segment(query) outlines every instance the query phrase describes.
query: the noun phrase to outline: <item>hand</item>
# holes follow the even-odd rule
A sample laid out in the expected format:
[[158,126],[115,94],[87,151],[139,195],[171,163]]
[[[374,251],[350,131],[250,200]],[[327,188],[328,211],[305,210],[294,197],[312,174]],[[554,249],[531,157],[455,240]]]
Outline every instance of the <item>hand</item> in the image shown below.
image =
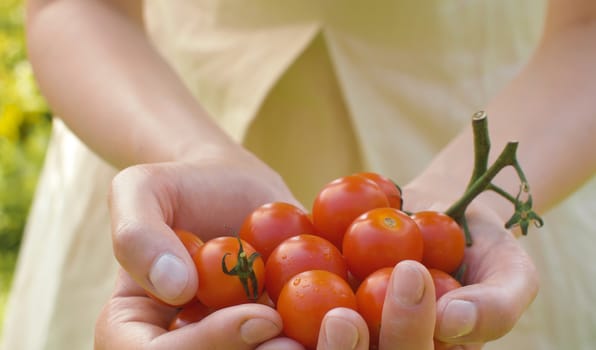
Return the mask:
[[465,287],[448,292],[437,303],[437,322],[435,333],[437,339],[450,344],[465,344],[464,349],[476,349],[472,344],[481,343],[500,338],[509,332],[537,295],[539,285],[537,272],[531,259],[519,243],[512,232],[505,229],[503,219],[495,212],[485,206],[480,202],[469,207],[466,215],[474,244],[466,250],[464,261],[467,267],[464,279]]
[[179,350],[204,348],[239,349],[277,349],[304,350],[301,345],[290,339],[281,337],[275,338],[281,332],[282,326],[280,317],[272,308],[258,304],[246,304],[223,309],[215,312],[199,322],[168,332],[168,325],[175,315],[176,309],[148,298],[144,290],[121,269],[113,296],[105,306],[97,323],[95,337],[95,350],[112,349],[175,349]]
[[[379,346],[380,350],[407,349],[429,350],[434,349],[462,349],[471,350],[480,349],[484,343],[498,338],[508,333],[538,293],[537,273],[531,260],[511,232],[504,229],[502,219],[491,210],[479,204],[470,206],[468,213],[468,222],[474,241],[472,247],[466,249],[464,263],[467,267],[464,280],[465,286],[447,293],[436,302],[432,279],[424,266],[414,261],[403,261],[396,266],[392,274],[384,306]],[[368,349],[368,332],[362,318],[352,310],[337,309],[330,312],[324,322],[319,343],[322,349]],[[444,208],[439,204],[408,196],[409,210]],[[339,338],[332,334],[343,334]]]
[[210,160],[193,163],[174,162],[134,166],[119,173],[113,181],[110,199],[114,253],[120,264],[140,286],[169,304],[180,305],[190,300],[196,293],[198,282],[195,267],[188,253],[171,228],[181,228],[197,234],[203,241],[219,236],[237,234],[244,218],[257,207],[270,201],[284,201],[299,205],[279,176],[256,159],[248,157],[236,157],[227,159]]
[[183,228],[196,233],[205,241],[216,236],[235,234],[247,214],[260,205],[270,201],[281,200],[299,205],[278,175],[254,158],[250,156],[194,163],[166,163],[135,166],[124,170],[114,179],[110,199],[114,252],[122,267],[114,294],[105,307],[96,325],[96,349],[127,349],[146,348],[173,349],[196,348],[198,343],[207,348],[218,347],[240,349],[265,349],[269,347],[302,348],[295,342],[285,338],[271,339],[279,334],[282,327],[279,315],[272,308],[255,304],[227,308],[214,313],[198,323],[167,333],[167,327],[176,310],[147,297],[146,290],[173,305],[183,304],[195,296],[198,282],[195,268],[190,256],[173,231],[173,227]]

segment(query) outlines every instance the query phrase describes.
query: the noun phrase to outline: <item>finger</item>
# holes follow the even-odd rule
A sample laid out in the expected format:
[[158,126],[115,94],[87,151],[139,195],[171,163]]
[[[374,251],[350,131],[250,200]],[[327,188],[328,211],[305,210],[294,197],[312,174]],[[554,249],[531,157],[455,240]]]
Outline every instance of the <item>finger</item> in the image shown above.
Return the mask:
[[395,268],[390,279],[383,309],[379,343],[381,350],[395,349],[406,350],[433,350],[433,336],[435,325],[436,307],[434,286],[430,275],[424,266],[414,261],[401,261]]
[[319,336],[317,350],[355,350],[353,349],[365,350],[369,348],[369,333],[366,323],[358,313],[353,310],[345,308],[337,308],[329,311],[323,319]]
[[[146,297],[129,296],[127,297],[115,297],[104,307],[96,327],[95,348],[99,350],[104,349],[178,349],[182,350],[191,349],[196,349],[198,343],[204,348],[241,349],[252,349],[257,345],[277,336],[281,332],[282,326],[281,319],[274,309],[263,305],[255,304],[245,304],[219,310],[200,321],[169,332],[165,329],[174,315],[176,309],[165,306]],[[284,344],[293,344],[288,339]]]
[[289,338],[283,337],[278,337],[280,338],[275,338],[265,342],[256,347],[255,350],[277,350],[281,349],[286,350],[305,350],[304,346],[298,342]]
[[435,340],[434,345],[434,350],[481,350],[484,344],[464,344],[466,345],[450,344],[444,343],[437,340]]
[[191,324],[171,332],[166,333],[153,340],[152,345],[154,349],[177,349],[181,350],[197,348],[197,344],[206,349],[216,348],[227,349],[252,349],[257,345],[269,340],[281,333],[282,329],[282,322],[280,317],[274,309],[260,304],[243,304],[219,310],[197,323]]
[[[504,230],[493,234],[494,238],[488,239],[475,239],[473,248],[466,252],[465,262],[470,268],[470,273],[466,278],[467,286],[452,291],[446,294],[438,301],[437,310],[437,318],[436,337],[446,343],[473,343],[490,341],[498,338],[510,331],[537,294],[538,288],[537,272],[530,258],[512,235]],[[481,226],[470,228],[476,230],[482,230]]]
[[110,207],[112,216],[114,253],[120,264],[138,284],[167,303],[177,305],[185,303],[195,295],[198,281],[194,264],[185,248],[168,224],[171,220],[172,212],[172,195],[175,191],[159,172],[158,167],[138,166],[123,170],[113,179],[110,197]]

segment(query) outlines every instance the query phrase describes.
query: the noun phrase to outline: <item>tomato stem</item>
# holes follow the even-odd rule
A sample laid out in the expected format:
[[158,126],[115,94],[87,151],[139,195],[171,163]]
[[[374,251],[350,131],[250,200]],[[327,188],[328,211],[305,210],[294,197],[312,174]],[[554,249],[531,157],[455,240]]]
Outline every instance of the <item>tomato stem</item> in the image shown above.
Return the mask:
[[454,276],[455,279],[462,285],[464,285],[464,276],[466,272],[467,268],[467,265],[464,263],[462,263],[455,273]]
[[[401,187],[396,183],[397,182],[391,181],[393,184],[397,189],[401,198],[403,194]],[[403,200],[400,200],[400,207],[397,209],[402,210],[403,210]]]
[[[474,138],[474,166],[470,180],[462,197],[446,210],[446,214],[456,220],[462,227],[466,236],[466,242],[468,246],[472,245],[472,239],[465,216],[465,212],[469,204],[483,191],[492,190],[514,204],[514,214],[505,225],[506,229],[515,226],[520,226],[523,235],[527,235],[527,230],[530,222],[534,222],[538,228],[543,225],[543,221],[532,209],[532,198],[529,192],[529,185],[517,157],[518,142],[508,142],[499,156],[492,165],[488,168],[488,158],[490,150],[490,142],[488,128],[487,114],[483,111],[479,111],[472,116],[472,126]],[[508,166],[513,166],[520,180],[520,190],[515,197],[491,182],[501,170]],[[522,195],[527,199],[521,200]]]
[[[259,296],[258,281],[253,268],[253,263],[260,255],[256,252],[247,257],[243,247],[241,239],[237,237],[239,244],[239,248],[236,265],[229,271],[226,264],[226,257],[232,253],[225,253],[222,258],[222,271],[226,274],[232,276],[237,276],[242,284],[247,296],[251,300],[257,300]],[[250,291],[248,280],[250,280],[252,289],[252,294]]]

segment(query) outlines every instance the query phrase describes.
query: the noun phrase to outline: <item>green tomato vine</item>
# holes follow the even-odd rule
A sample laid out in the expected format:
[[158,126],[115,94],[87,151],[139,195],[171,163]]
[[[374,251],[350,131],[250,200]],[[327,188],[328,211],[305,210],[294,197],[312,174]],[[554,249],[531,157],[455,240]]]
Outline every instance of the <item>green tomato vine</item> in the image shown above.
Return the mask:
[[[518,142],[508,142],[498,157],[491,166],[487,165],[490,151],[490,141],[488,129],[488,118],[485,111],[477,111],[472,118],[472,126],[474,138],[474,166],[472,174],[465,191],[461,198],[454,203],[446,210],[446,214],[450,216],[462,226],[466,237],[466,242],[468,246],[472,245],[472,238],[466,221],[465,212],[469,204],[481,193],[488,190],[493,191],[512,203],[514,207],[514,212],[510,219],[504,224],[507,229],[519,226],[523,235],[527,235],[529,226],[532,222],[538,227],[543,226],[543,219],[532,209],[532,198],[529,184],[517,158]],[[520,181],[519,192],[514,196],[492,182],[496,175],[507,166],[513,167]]]

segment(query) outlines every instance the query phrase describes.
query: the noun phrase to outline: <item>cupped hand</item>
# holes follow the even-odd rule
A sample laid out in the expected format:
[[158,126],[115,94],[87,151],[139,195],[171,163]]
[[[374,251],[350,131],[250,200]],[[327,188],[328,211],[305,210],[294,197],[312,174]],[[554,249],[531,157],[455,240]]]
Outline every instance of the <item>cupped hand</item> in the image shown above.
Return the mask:
[[[396,265],[391,276],[384,305],[379,343],[379,349],[422,350],[441,349],[476,350],[486,343],[506,335],[513,327],[536,296],[538,289],[538,277],[533,262],[512,233],[504,229],[504,222],[493,210],[481,204],[473,204],[466,213],[474,244],[466,249],[464,262],[466,270],[463,281],[464,287],[450,291],[436,301],[432,279],[427,269],[420,263],[413,261],[403,261]],[[320,349],[368,349],[368,332],[362,318],[352,310],[336,309],[329,313],[324,321],[319,342]],[[442,204],[427,200],[407,197],[410,211],[443,208]],[[345,336],[332,337],[340,329]]]
[[[230,161],[225,162],[171,163],[136,166],[125,170],[115,178],[110,200],[115,255],[125,270],[120,277],[119,287],[102,314],[97,326],[97,348],[114,343],[108,348],[136,348],[125,343],[128,339],[136,344],[176,344],[182,348],[188,342],[196,343],[195,335],[200,333],[203,344],[229,344],[234,348],[253,347],[274,348],[281,345],[285,348],[302,348],[298,343],[286,338],[276,338],[281,328],[279,316],[273,309],[260,305],[244,305],[221,310],[185,330],[165,332],[164,321],[172,317],[172,310],[144,296],[143,288],[167,302],[176,305],[189,301],[195,294],[199,281],[188,253],[172,231],[173,226],[196,232],[204,241],[217,236],[236,233],[244,217],[258,206],[271,201],[284,201],[299,205],[278,175],[263,165]],[[449,292],[435,302],[432,280],[426,269],[418,263],[407,260],[394,267],[385,302],[379,349],[478,349],[486,342],[503,336],[510,330],[535,297],[538,287],[537,274],[531,260],[512,234],[503,228],[503,220],[487,207],[472,205],[466,214],[475,244],[466,250],[464,262],[468,268],[464,278],[465,287]],[[336,309],[328,313],[321,327],[318,349],[369,349],[368,331],[362,317],[352,310]],[[229,326],[220,333],[215,330],[224,323],[240,327],[247,319],[268,319],[270,327],[266,331],[256,326],[255,342],[248,344],[241,331],[231,332]],[[406,198],[408,211],[442,208],[440,203],[414,196]]]
[[192,259],[174,232],[175,227],[195,233],[204,241],[219,236],[237,234],[243,220],[255,208],[267,202],[284,201],[299,205],[277,173],[255,159],[231,158],[229,159],[203,160],[199,162],[179,162],[138,165],[125,169],[114,178],[109,202],[112,222],[112,237],[115,255],[120,264],[137,284],[169,304],[180,305],[190,300],[195,294],[199,282]]
[[109,301],[104,307],[96,325],[95,350],[112,349],[175,349],[179,350],[190,349],[257,349],[261,350],[276,349],[303,350],[302,346],[293,340],[279,336],[282,329],[281,319],[274,309],[261,304],[245,304],[231,307],[214,312],[199,322],[168,332],[168,326],[175,315],[176,309],[147,297],[146,292],[121,269],[114,293]]
[[466,216],[473,240],[472,246],[466,249],[464,261],[466,271],[463,280],[465,286],[445,294],[437,303],[437,322],[435,330],[435,338],[447,344],[462,344],[464,349],[475,349],[474,344],[481,344],[502,337],[510,331],[535,298],[539,288],[538,273],[531,259],[512,232],[505,229],[503,219],[487,206],[479,202],[468,207]]
[[257,304],[240,305],[216,311],[199,322],[168,332],[167,328],[177,309],[148,297],[147,291],[170,305],[181,305],[193,299],[200,281],[190,255],[175,234],[172,228],[181,228],[195,233],[205,241],[217,236],[236,234],[244,218],[257,207],[267,202],[284,201],[299,205],[278,175],[256,159],[242,157],[237,158],[206,160],[199,162],[176,162],[132,166],[120,172],[113,181],[109,204],[111,213],[114,253],[122,267],[115,290],[97,322],[95,344],[96,349],[167,349],[206,348],[261,349],[276,348],[303,349],[299,344],[289,339],[278,336],[282,328],[280,316],[272,308]]

